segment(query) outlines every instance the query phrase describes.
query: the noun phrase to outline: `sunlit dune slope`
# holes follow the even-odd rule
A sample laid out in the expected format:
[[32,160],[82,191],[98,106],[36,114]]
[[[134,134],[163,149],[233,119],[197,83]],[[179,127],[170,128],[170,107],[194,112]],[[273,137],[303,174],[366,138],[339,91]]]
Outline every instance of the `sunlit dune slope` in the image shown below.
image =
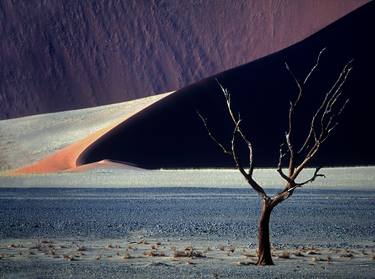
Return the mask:
[[117,104],[93,108],[49,114],[45,114],[15,119],[0,121],[0,156],[1,170],[6,170],[29,166],[21,169],[17,172],[46,172],[66,170],[76,166],[75,160],[85,148],[113,127],[140,111],[151,104],[165,97],[168,93]]

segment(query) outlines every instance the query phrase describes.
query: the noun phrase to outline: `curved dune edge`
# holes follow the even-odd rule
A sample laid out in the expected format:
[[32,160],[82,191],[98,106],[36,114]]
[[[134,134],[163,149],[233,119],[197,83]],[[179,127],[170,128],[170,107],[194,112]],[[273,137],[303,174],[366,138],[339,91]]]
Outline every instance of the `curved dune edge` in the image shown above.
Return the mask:
[[[146,108],[175,92],[175,91],[157,95],[158,98],[153,97],[152,99],[134,108],[134,111],[123,116],[114,121],[110,125],[91,134],[83,139],[80,140],[30,165],[8,172],[9,175],[36,174],[49,173],[67,171],[84,171],[98,167],[119,167],[122,165],[127,169],[126,165],[119,163],[105,160],[87,165],[80,165],[78,161],[81,154],[90,148],[90,146],[107,133],[117,126],[120,125],[136,114],[138,114]],[[133,168],[130,165],[129,168]]]

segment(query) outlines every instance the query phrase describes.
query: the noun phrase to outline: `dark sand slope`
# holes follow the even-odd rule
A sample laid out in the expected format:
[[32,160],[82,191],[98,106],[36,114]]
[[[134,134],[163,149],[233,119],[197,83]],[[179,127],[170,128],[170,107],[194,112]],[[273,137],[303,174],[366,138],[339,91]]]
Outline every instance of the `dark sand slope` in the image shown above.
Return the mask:
[[126,162],[146,168],[209,167],[229,166],[233,164],[210,139],[196,113],[197,109],[208,118],[209,124],[222,141],[228,144],[232,128],[229,123],[225,110],[223,97],[215,80],[215,77],[232,92],[233,104],[244,120],[244,127],[254,144],[256,165],[264,167],[275,166],[278,156],[278,149],[286,126],[288,103],[296,94],[296,86],[283,64],[287,61],[300,80],[306,75],[322,48],[327,46],[327,51],[323,55],[320,68],[314,75],[306,90],[307,97],[298,112],[296,130],[306,132],[307,119],[339,73],[346,62],[354,58],[354,69],[344,89],[350,100],[350,104],[345,112],[339,127],[320,152],[319,159],[314,163],[326,166],[375,164],[375,134],[372,127],[375,116],[374,74],[375,56],[374,50],[375,2],[371,2],[348,15],[301,42],[279,52],[253,62],[227,71],[184,88],[173,94],[113,129],[84,152],[79,158],[80,165],[107,159]]
[[121,1],[115,0],[93,1],[60,0],[48,1],[21,1],[1,0],[0,8],[0,119],[89,107],[146,97],[157,92],[167,92],[193,83],[201,79],[282,49],[304,38],[367,2],[369,0],[303,0],[263,0],[259,1],[233,0],[218,1],[132,0]]

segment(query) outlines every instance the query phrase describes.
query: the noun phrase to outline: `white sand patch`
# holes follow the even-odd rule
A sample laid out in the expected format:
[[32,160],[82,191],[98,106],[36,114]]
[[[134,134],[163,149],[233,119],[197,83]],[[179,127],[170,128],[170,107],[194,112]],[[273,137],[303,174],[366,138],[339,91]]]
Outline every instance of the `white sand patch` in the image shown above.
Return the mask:
[[[116,168],[100,168],[82,172],[73,173],[69,172],[48,174],[44,175],[0,176],[0,187],[73,187],[108,188],[113,187],[117,188],[138,187],[210,187],[233,188],[248,188],[248,185],[237,170],[223,169],[189,170],[143,170]],[[347,189],[374,189],[375,185],[375,167],[350,167],[346,168],[330,168],[322,169],[321,172],[325,174],[326,178],[317,179],[314,183],[305,185],[304,188]],[[255,178],[260,184],[266,188],[282,188],[283,181],[275,170],[271,169],[257,169],[255,172]],[[308,169],[302,173],[301,180],[310,176],[314,169]]]

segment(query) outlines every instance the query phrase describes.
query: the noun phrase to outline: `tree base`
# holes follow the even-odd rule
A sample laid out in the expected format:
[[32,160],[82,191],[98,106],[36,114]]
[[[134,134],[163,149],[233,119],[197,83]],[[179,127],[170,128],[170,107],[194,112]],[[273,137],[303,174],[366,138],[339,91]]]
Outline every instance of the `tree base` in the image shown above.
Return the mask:
[[265,266],[274,265],[273,261],[271,260],[273,259],[264,260],[266,259],[259,260],[259,258],[256,264],[256,265],[261,266]]

